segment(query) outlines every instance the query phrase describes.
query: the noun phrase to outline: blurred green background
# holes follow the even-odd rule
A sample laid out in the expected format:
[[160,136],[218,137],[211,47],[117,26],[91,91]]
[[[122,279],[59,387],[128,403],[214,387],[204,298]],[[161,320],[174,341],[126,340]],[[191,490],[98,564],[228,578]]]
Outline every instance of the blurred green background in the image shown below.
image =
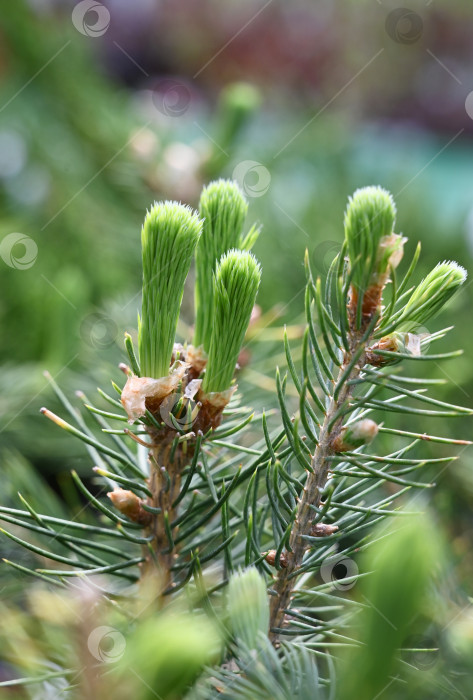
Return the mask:
[[[315,270],[323,276],[343,234],[343,214],[348,195],[357,187],[379,183],[393,192],[399,211],[397,230],[409,238],[406,259],[420,239],[424,250],[417,279],[440,260],[454,258],[473,274],[473,10],[470,0],[415,0],[407,9],[387,0],[328,2],[268,0],[136,0],[74,1],[62,0],[16,0],[0,9],[0,352],[3,367],[0,397],[0,432],[4,501],[14,503],[27,459],[56,489],[67,491],[67,472],[71,467],[88,474],[90,465],[82,447],[42,420],[37,411],[44,404],[56,408],[42,371],[48,369],[70,396],[79,388],[89,393],[121,376],[115,366],[124,359],[123,331],[135,332],[140,288],[140,228],[147,205],[162,196],[196,204],[202,184],[219,175],[237,178],[249,198],[251,219],[263,223],[263,233],[254,249],[265,270],[259,300],[263,315],[250,347],[253,361],[242,380],[250,396],[266,407],[275,405],[272,389],[275,363],[281,362],[280,325],[285,322],[297,329],[303,305],[303,253],[307,247]],[[472,594],[473,495],[472,452],[464,449],[457,460],[439,475],[432,501],[445,530],[464,594]],[[450,382],[437,393],[455,403],[473,404],[472,316],[473,289],[470,283],[428,331],[455,324],[454,335],[440,342],[438,352],[463,346],[466,355],[427,371]],[[460,417],[446,427],[433,420],[415,428],[471,439],[471,421]],[[192,324],[191,294],[185,300],[185,319]]]

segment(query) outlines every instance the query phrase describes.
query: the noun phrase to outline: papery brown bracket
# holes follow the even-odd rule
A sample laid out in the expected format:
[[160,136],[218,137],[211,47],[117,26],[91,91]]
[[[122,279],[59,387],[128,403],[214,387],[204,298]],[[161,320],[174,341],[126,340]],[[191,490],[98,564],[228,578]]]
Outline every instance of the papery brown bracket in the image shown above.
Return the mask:
[[158,411],[161,404],[165,397],[174,392],[186,374],[187,364],[179,361],[177,367],[174,368],[169,376],[156,379],[145,377],[130,376],[127,381],[121,395],[121,402],[127,413],[130,424],[145,415],[148,408],[153,414]]
[[380,367],[397,362],[398,359],[376,353],[377,350],[402,353],[417,356],[421,356],[421,342],[428,334],[417,335],[410,333],[394,333],[380,339],[377,343],[367,349],[365,356],[366,363],[376,367]]
[[215,429],[220,425],[224,409],[228,404],[237,388],[237,384],[224,391],[205,393],[201,391],[198,392],[197,399],[200,404],[200,410],[193,427],[194,431],[200,430],[205,434],[210,428]]
[[196,347],[189,345],[186,350],[185,356],[185,360],[190,366],[190,372],[193,376],[193,378],[199,377],[206,366],[207,362],[207,355],[202,346]]
[[[395,233],[390,234],[381,238],[378,248],[375,269],[371,276],[365,292],[360,292],[363,294],[361,310],[362,322],[362,329],[366,328],[369,324],[375,313],[379,311],[382,303],[383,292],[390,278],[391,270],[396,269],[403,257],[403,247],[404,243],[407,239]],[[356,321],[359,291],[351,284],[350,291],[350,300],[348,308],[350,324],[351,328],[356,328]]]
[[[368,326],[375,313],[379,310],[381,304],[384,287],[384,283],[371,285],[363,295],[361,310],[361,318],[362,316],[361,328],[364,329]],[[348,306],[348,314],[351,329],[356,329],[356,323],[358,300],[358,290],[351,285],[350,288],[350,296]]]

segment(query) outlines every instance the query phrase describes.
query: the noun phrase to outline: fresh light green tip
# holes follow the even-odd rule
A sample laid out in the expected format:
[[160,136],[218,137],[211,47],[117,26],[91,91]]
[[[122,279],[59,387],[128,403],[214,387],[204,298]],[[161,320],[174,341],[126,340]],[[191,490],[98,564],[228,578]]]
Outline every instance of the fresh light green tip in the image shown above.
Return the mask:
[[357,244],[358,239],[369,238],[373,241],[373,247],[375,251],[380,240],[384,235],[389,235],[393,232],[396,215],[396,206],[390,193],[381,187],[375,186],[370,186],[356,190],[349,200],[345,216],[345,232],[350,251]]
[[409,311],[413,305],[424,304],[441,300],[442,306],[454,292],[463,284],[467,277],[467,273],[465,269],[457,263],[453,261],[445,261],[436,265],[421,282],[415,290],[406,305],[405,311]]
[[345,237],[350,264],[350,268],[353,270],[352,285],[364,294],[372,282],[376,282],[377,264],[380,243],[383,238],[392,235],[394,227],[396,214],[396,208],[392,197],[389,192],[378,186],[371,186],[357,190],[349,199],[344,221]]
[[468,272],[460,265],[453,261],[445,261],[440,263],[425,277],[414,291],[407,302],[400,318],[399,330],[412,330],[413,324],[423,324],[435,315],[446,303],[466,280]]
[[259,90],[249,83],[243,82],[236,82],[227,86],[223,92],[223,99],[226,105],[236,110],[244,112],[251,112],[258,108],[261,103],[261,96]]
[[143,282],[142,314],[139,326],[139,351],[141,371],[144,376],[157,377],[165,376],[169,369],[184,286],[195,250],[202,231],[202,222],[194,211],[189,207],[173,201],[167,201],[163,203],[155,203],[146,215],[141,234],[142,248]]
[[454,261],[445,261],[438,264],[431,272],[426,279],[430,277],[448,280],[449,286],[458,287],[466,281],[467,277],[467,270]]
[[[245,295],[252,291],[257,290],[259,284],[261,273],[261,268],[259,263],[252,253],[236,250],[230,250],[222,256],[217,266],[216,279],[217,292],[226,292],[230,298],[237,290],[241,295]],[[242,297],[241,302],[245,301]],[[234,304],[235,299],[231,300]]]
[[222,229],[226,229],[227,236],[236,239],[241,235],[245,218],[248,210],[248,204],[242,191],[236,182],[223,179],[219,179],[211,183],[203,189],[199,204],[199,211],[201,216],[204,220],[204,236],[207,229],[212,228],[212,234],[216,233],[215,228],[218,217],[222,217],[222,220],[217,222]]
[[230,387],[238,357],[250,319],[261,277],[261,268],[255,257],[249,252],[231,250],[222,256],[217,266],[213,286],[214,292],[212,320],[212,333],[203,388],[204,392],[224,391]]
[[227,598],[228,602],[228,612],[233,631],[238,641],[242,641],[250,650],[257,646],[259,635],[267,635],[269,626],[269,607],[265,581],[255,568],[253,567],[245,570],[233,573],[229,581]]
[[245,244],[242,234],[248,207],[247,201],[237,183],[229,180],[220,179],[211,183],[203,189],[199,204],[199,213],[204,222],[202,237],[196,253],[196,280],[195,301],[196,315],[194,345],[203,345],[206,352],[209,352],[212,329],[211,312],[213,305],[213,275],[218,261],[223,254],[233,248],[242,248]]
[[142,230],[142,245],[145,246],[157,242],[165,236],[173,238],[176,242],[190,239],[197,243],[202,230],[202,222],[194,210],[188,206],[176,201],[166,201],[164,202],[155,202],[147,212]]

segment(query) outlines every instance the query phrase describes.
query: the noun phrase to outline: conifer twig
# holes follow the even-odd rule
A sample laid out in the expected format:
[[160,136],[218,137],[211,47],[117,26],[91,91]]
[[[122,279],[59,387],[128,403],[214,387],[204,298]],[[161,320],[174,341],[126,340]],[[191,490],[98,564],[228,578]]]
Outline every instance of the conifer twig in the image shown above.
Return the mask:
[[[306,467],[307,477],[299,498],[286,547],[286,552],[281,552],[285,541],[280,539],[279,554],[284,554],[284,566],[280,566],[270,600],[270,638],[276,645],[284,628],[298,574],[309,567],[304,561],[311,539],[320,535],[315,529],[329,506],[320,501],[336,454],[351,451],[371,441],[378,431],[377,424],[363,416],[373,408],[387,408],[388,401],[377,401],[371,398],[373,392],[383,386],[401,393],[391,401],[407,396],[446,407],[450,412],[436,415],[456,415],[468,410],[424,397],[386,382],[372,380],[372,372],[361,373],[366,364],[381,367],[406,357],[420,357],[423,338],[409,332],[417,324],[426,322],[444,305],[466,278],[466,272],[457,263],[443,263],[434,268],[413,292],[401,308],[395,308],[399,301],[394,283],[391,302],[385,309],[382,305],[383,292],[402,257],[405,239],[393,232],[396,210],[391,196],[381,188],[369,187],[357,191],[350,200],[345,217],[345,249],[348,253],[348,266],[339,278],[338,289],[346,291],[337,295],[340,330],[325,303],[330,304],[330,280],[328,279],[324,304],[320,280],[314,285],[308,262],[307,308],[310,340],[318,360],[313,365],[327,399],[325,408],[311,388],[304,370],[307,388],[318,407],[322,406],[324,415],[312,458]],[[318,319],[327,354],[335,365],[339,366],[338,376],[334,379],[318,343],[310,314],[310,296],[315,298]],[[332,346],[327,329],[331,330],[336,345],[340,336],[344,346],[342,363],[337,362],[337,349]],[[356,386],[371,381],[371,388],[363,398],[353,396]],[[392,410],[428,414],[425,410],[390,404]],[[288,440],[295,449],[297,432],[290,426],[286,431]],[[386,478],[411,486],[417,484],[400,479],[394,474],[386,474]],[[375,341],[383,327],[383,312],[386,320],[384,326],[386,335]],[[344,427],[343,420],[349,412],[354,415]],[[305,395],[301,400],[301,417],[305,408]],[[380,476],[383,472],[370,469],[372,475]],[[358,409],[362,407],[369,409],[361,414]],[[328,385],[321,372],[330,380]]]

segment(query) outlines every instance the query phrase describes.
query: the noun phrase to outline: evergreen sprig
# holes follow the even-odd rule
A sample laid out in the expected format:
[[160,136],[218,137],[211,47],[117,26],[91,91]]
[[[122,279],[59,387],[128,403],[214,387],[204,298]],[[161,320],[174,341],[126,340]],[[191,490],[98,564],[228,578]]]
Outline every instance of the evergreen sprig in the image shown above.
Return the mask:
[[143,279],[142,313],[139,325],[139,352],[141,372],[143,376],[158,378],[168,375],[184,287],[194,253],[202,231],[202,223],[194,212],[188,207],[176,202],[169,202],[155,203],[146,215],[141,234],[142,249]]
[[[345,266],[342,252],[332,263],[323,289],[321,280],[314,280],[308,257],[306,263],[308,283],[306,295],[307,329],[302,350],[302,376],[298,376],[290,348],[286,342],[289,372],[299,395],[299,415],[292,419],[287,409],[286,378],[276,377],[282,419],[292,456],[282,465],[276,452],[271,458],[272,479],[268,481],[272,505],[279,517],[273,519],[277,549],[270,553],[278,572],[271,596],[271,637],[276,643],[287,635],[307,645],[317,638],[308,616],[301,617],[305,624],[298,623],[297,605],[304,605],[305,596],[315,594],[318,588],[303,589],[305,576],[327,568],[334,541],[347,558],[352,552],[350,538],[382,517],[400,515],[391,504],[413,488],[429,488],[434,485],[420,477],[419,467],[453,459],[449,457],[418,459],[411,456],[421,435],[378,426],[372,419],[379,412],[384,420],[392,412],[407,416],[443,416],[472,415],[471,409],[455,406],[426,395],[425,380],[388,374],[381,369],[385,365],[408,358],[437,361],[457,354],[424,355],[423,346],[444,336],[447,329],[436,334],[418,337],[395,332],[401,322],[426,320],[426,311],[438,311],[465,279],[465,271],[455,263],[439,265],[415,290],[407,307],[405,289],[418,259],[418,248],[401,285],[394,284],[389,304],[382,306],[384,289],[400,260],[405,239],[392,232],[395,210],[391,196],[380,188],[371,187],[357,192],[350,201],[345,219],[346,246],[349,260]],[[376,453],[376,433],[384,431],[413,439],[390,454]],[[376,490],[383,481],[397,484],[400,490],[392,497],[379,499]],[[288,490],[288,479],[294,475],[289,466],[298,463],[297,482]],[[447,438],[428,435],[427,440],[464,444]],[[304,439],[299,435],[300,423],[304,431]]]
[[229,388],[233,377],[239,354],[255,302],[261,275],[261,269],[256,259],[251,253],[232,250],[222,256],[217,265],[213,288],[213,312],[211,316],[213,325],[207,366],[202,388],[206,393],[223,391]]

